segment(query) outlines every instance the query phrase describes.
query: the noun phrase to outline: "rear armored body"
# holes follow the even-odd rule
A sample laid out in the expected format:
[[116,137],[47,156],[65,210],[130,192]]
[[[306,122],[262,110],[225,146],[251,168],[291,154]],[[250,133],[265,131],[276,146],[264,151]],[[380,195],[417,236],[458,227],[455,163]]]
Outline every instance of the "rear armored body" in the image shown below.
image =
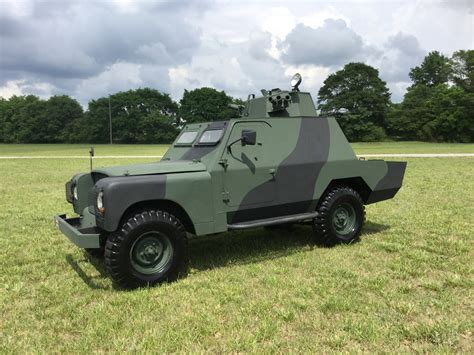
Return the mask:
[[301,79],[296,75],[291,92],[275,89],[269,91],[263,90],[261,98],[250,95],[244,107],[240,107],[240,117],[226,121],[186,125],[161,161],[156,163],[105,168],[74,176],[66,185],[66,195],[79,217],[67,218],[63,215],[55,217],[58,227],[75,244],[97,255],[104,255],[106,267],[115,281],[124,287],[134,287],[171,281],[186,273],[188,256],[187,234],[202,235],[225,232],[231,230],[311,222],[315,237],[325,244],[350,243],[359,237],[365,218],[364,205],[392,198],[402,185],[406,162],[364,161],[357,158],[335,119],[330,117],[318,117],[311,95],[297,90]]

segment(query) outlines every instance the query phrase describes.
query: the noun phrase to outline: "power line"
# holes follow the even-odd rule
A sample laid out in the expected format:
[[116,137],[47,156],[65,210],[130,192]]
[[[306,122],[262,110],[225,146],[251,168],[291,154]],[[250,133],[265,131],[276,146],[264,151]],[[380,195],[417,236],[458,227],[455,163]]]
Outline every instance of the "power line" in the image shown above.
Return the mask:
[[113,142],[112,129],[112,122],[111,109],[111,105],[110,94],[108,98],[109,108],[109,126],[110,140],[110,144],[114,143]]

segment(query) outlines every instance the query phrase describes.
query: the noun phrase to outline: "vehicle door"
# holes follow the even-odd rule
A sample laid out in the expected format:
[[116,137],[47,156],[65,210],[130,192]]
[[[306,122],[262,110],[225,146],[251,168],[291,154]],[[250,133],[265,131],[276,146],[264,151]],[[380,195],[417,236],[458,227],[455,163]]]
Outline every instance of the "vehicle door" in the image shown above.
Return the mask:
[[[225,164],[223,180],[223,193],[226,204],[234,210],[238,207],[238,209],[256,208],[264,206],[269,204],[276,199],[276,184],[274,179],[275,169],[270,149],[271,130],[272,128],[267,122],[237,122],[233,127],[227,143],[227,147],[224,151],[222,159]],[[255,145],[251,145],[243,144],[239,141],[242,136],[242,131],[255,131],[256,135],[256,141]],[[237,142],[233,144],[229,146],[232,142]]]

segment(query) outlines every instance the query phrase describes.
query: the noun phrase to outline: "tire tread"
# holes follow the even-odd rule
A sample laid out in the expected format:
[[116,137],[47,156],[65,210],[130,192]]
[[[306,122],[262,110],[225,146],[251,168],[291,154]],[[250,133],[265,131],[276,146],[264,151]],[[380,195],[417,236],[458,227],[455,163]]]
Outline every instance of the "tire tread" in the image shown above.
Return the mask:
[[[181,222],[174,216],[166,212],[155,210],[144,210],[133,215],[124,223],[120,229],[115,232],[110,234],[105,245],[105,249],[104,256],[106,269],[115,283],[126,288],[133,288],[156,284],[168,281],[173,281],[187,272],[188,262],[189,258],[188,253],[188,242],[185,229]],[[130,275],[123,272],[123,265],[120,257],[121,253],[121,248],[137,227],[151,223],[164,223],[169,225],[174,229],[173,238],[176,238],[179,244],[185,247],[180,250],[182,256],[178,265],[174,268],[170,269],[163,278],[152,281],[145,281],[130,277]]]
[[337,186],[326,193],[319,205],[317,210],[318,214],[313,223],[313,229],[318,239],[323,245],[330,246],[341,243],[346,243],[346,244],[354,242],[358,240],[360,235],[360,231],[351,239],[347,241],[341,239],[332,233],[330,226],[330,209],[335,201],[342,196],[349,195],[355,198],[359,202],[362,207],[362,211],[363,217],[361,223],[361,228],[365,221],[365,208],[361,197],[358,192],[351,188],[346,186]]

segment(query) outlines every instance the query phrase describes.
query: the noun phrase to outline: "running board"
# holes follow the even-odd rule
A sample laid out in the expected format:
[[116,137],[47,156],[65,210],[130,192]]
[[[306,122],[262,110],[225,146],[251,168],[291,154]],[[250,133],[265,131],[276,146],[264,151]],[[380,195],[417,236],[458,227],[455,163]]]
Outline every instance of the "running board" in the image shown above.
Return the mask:
[[310,219],[314,219],[318,214],[317,212],[312,212],[310,213],[305,213],[293,215],[283,216],[257,220],[237,223],[233,224],[228,224],[227,226],[229,230],[239,230],[251,228],[261,227],[289,223],[302,221]]

